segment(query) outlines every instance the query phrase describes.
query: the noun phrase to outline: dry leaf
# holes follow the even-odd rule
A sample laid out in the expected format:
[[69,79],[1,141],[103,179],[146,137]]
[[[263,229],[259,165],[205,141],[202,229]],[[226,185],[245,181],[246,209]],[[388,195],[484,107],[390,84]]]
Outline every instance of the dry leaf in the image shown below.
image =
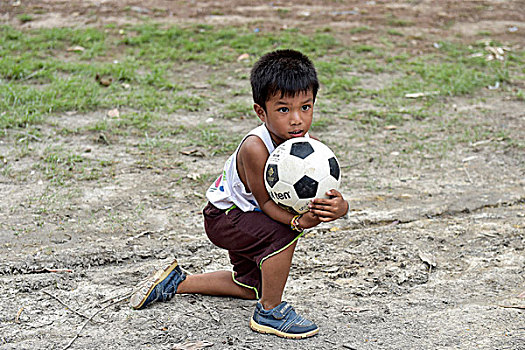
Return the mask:
[[112,109],[107,112],[107,116],[111,118],[118,118],[120,115],[118,108],[113,108],[115,109]]
[[206,347],[210,347],[214,345],[213,343],[206,341],[197,341],[195,342],[190,342],[180,343],[174,344],[174,346],[173,350],[197,350],[202,349]]
[[351,306],[344,306],[342,310],[343,313],[349,313],[353,312],[358,313],[368,311],[372,311],[369,309],[363,308],[359,308]]
[[478,158],[478,156],[470,156],[468,157],[467,157],[463,159],[462,160],[463,163],[468,162],[469,162]]
[[185,176],[188,178],[196,181],[197,180],[200,178],[200,174],[196,173],[190,173]]
[[418,98],[428,96],[435,95],[439,94],[439,91],[429,91],[431,92],[426,92],[410,93],[405,95],[406,98]]
[[205,157],[205,154],[201,151],[197,149],[192,149],[194,150],[190,150],[180,151],[181,154],[189,156],[200,157]]
[[95,79],[100,85],[107,86],[111,85],[111,84],[113,80],[111,77],[107,78],[106,77],[102,77],[97,73],[95,77]]
[[246,60],[250,58],[250,55],[247,53],[243,53],[245,54],[240,54],[242,55],[238,56],[237,61],[239,61]]
[[436,267],[437,265],[437,263],[434,256],[428,252],[420,251],[419,253],[419,257],[420,259],[431,267]]
[[81,52],[85,51],[85,48],[81,46],[80,46],[76,45],[78,46],[74,46],[67,48],[68,53],[69,52]]

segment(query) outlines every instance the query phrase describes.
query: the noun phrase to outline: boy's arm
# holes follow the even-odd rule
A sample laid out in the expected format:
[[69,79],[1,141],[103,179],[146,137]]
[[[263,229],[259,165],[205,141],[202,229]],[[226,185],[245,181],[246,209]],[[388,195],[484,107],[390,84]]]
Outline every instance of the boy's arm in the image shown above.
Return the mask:
[[[267,159],[269,155],[265,145],[261,139],[255,136],[250,136],[244,141],[239,150],[237,161],[237,168],[240,177],[244,184],[246,189],[252,193],[263,212],[276,221],[286,224],[290,224],[294,215],[279,207],[270,197],[265,187],[264,180],[264,170]],[[318,225],[321,221],[317,216],[309,212],[304,214],[300,221],[301,228],[309,228]]]

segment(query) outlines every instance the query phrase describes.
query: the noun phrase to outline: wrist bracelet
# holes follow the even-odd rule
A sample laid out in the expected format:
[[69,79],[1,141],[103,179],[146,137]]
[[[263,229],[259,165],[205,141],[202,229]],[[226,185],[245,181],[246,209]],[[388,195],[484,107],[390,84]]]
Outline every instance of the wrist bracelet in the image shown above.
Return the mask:
[[295,215],[291,220],[290,225],[291,229],[297,232],[303,232],[304,229],[300,227],[299,222],[299,220],[302,216],[302,214],[298,215]]

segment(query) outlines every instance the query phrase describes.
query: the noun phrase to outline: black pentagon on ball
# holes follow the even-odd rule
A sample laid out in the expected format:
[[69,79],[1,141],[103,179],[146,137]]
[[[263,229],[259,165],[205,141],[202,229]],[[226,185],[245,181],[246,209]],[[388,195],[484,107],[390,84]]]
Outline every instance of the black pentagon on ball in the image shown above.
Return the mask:
[[338,163],[335,157],[333,157],[328,160],[329,164],[330,172],[331,177],[332,176],[337,180],[339,180],[340,174],[340,168]]
[[300,199],[312,198],[316,196],[317,191],[318,187],[318,182],[315,180],[305,175],[293,185],[295,189],[296,193]]
[[297,142],[291,145],[290,154],[291,155],[304,159],[315,151],[309,142]]
[[269,164],[266,170],[265,177],[266,177],[266,181],[270,187],[271,188],[275,187],[274,186],[279,180],[277,165],[275,164]]

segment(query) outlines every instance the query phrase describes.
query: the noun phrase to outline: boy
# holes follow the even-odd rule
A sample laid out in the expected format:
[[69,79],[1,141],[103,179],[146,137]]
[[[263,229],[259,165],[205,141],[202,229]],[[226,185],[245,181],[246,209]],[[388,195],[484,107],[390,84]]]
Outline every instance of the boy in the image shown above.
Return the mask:
[[312,122],[314,105],[319,85],[315,69],[311,61],[301,53],[291,50],[279,50],[264,55],[252,68],[251,81],[255,112],[263,124],[249,132],[226,163],[222,174],[207,191],[208,204],[203,210],[206,234],[215,245],[228,250],[234,272],[222,271],[193,275],[185,275],[176,262],[157,272],[137,288],[130,300],[131,306],[137,310],[153,302],[171,299],[174,294],[192,293],[253,299],[259,299],[249,325],[253,330],[288,338],[305,338],[315,335],[319,330],[317,325],[301,316],[287,303],[281,300],[297,241],[304,229],[314,227],[320,223],[335,220],[348,212],[348,204],[337,190],[327,191],[328,199],[313,199],[308,212],[302,215],[294,215],[284,210],[272,201],[265,188],[263,177],[265,163],[269,155],[278,145],[291,138],[304,136],[309,137],[308,132]]

